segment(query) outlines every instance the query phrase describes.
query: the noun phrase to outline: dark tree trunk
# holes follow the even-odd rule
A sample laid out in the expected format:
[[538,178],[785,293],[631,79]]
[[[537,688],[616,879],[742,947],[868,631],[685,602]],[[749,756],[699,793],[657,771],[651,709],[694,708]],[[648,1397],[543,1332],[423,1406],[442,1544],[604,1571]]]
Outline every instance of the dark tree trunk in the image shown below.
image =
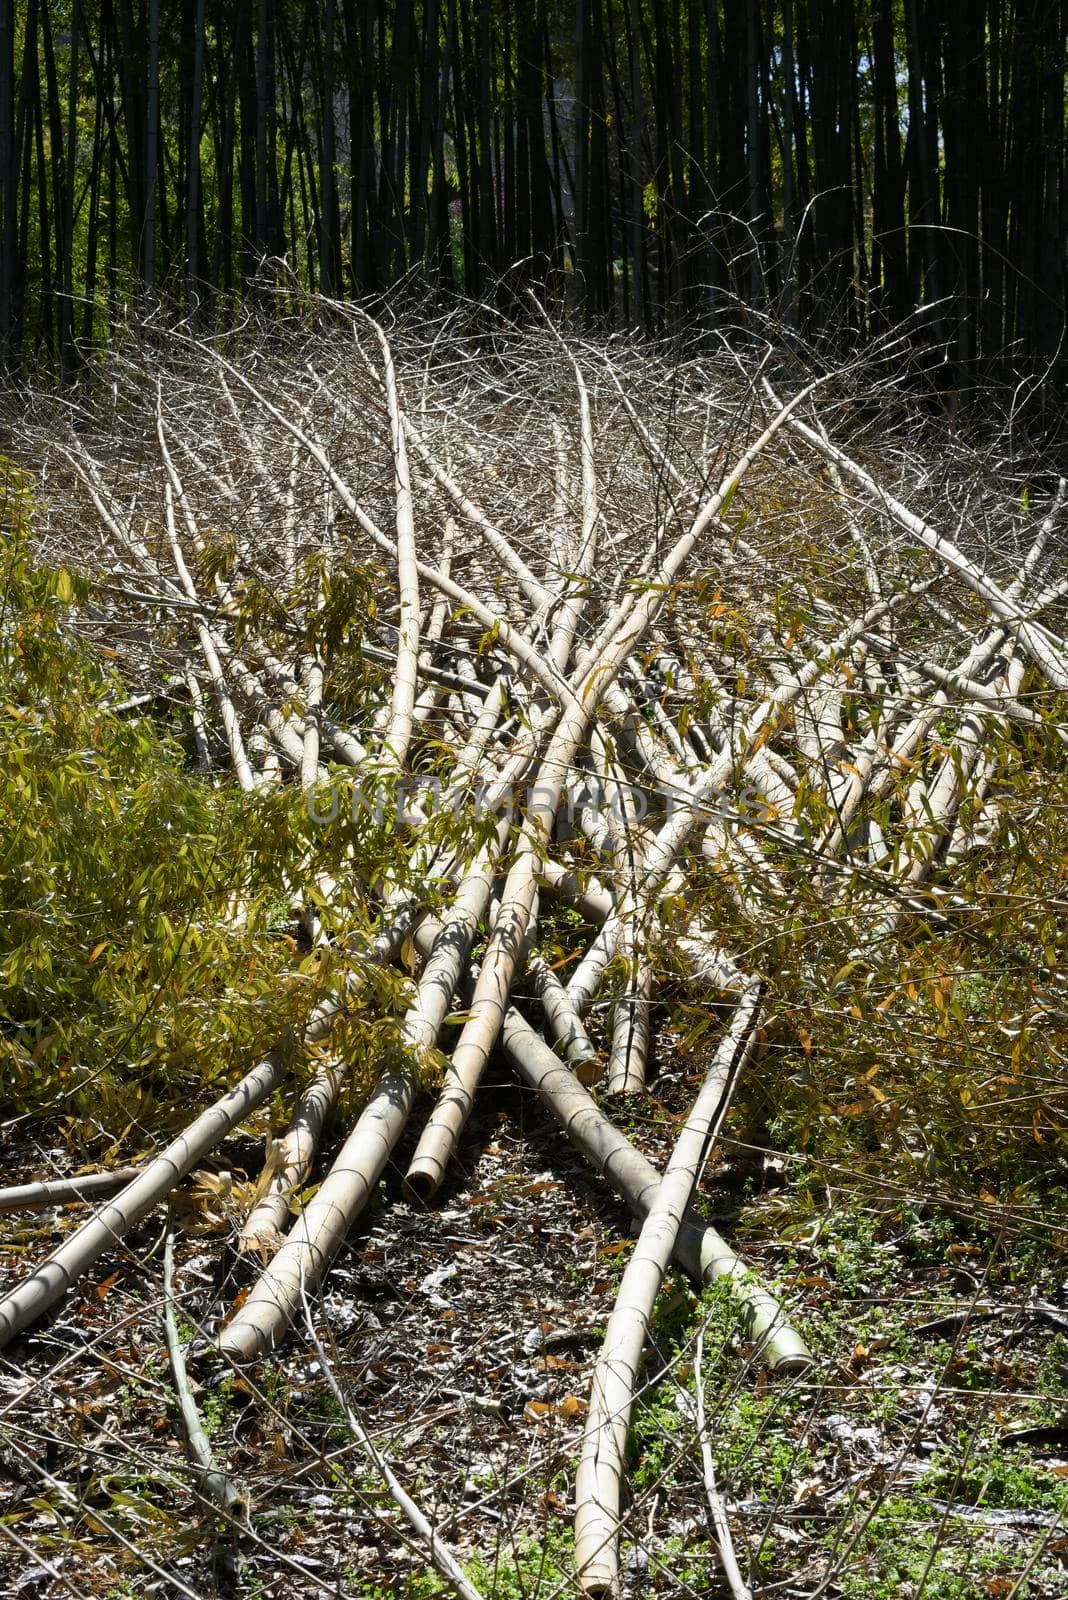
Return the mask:
[[17,213],[19,155],[16,137],[15,98],[15,31],[14,0],[0,0],[0,362],[8,371],[14,367],[14,305],[18,250]]
[[194,32],[194,57],[191,93],[186,223],[187,274],[189,299],[191,304],[199,292],[204,228],[202,199],[200,146],[202,131],[202,104],[206,41],[205,36],[205,0],[196,0]]
[[143,236],[143,275],[145,291],[152,292],[156,279],[156,230],[158,207],[158,187],[160,116],[159,107],[159,53],[160,45],[159,0],[148,0],[148,64],[146,93],[145,162],[144,171],[145,205]]
[[335,29],[335,0],[325,0],[323,11],[323,56],[321,100],[319,263],[320,290],[323,294],[332,295],[336,290],[339,248],[335,183],[336,154],[334,65],[336,44]]

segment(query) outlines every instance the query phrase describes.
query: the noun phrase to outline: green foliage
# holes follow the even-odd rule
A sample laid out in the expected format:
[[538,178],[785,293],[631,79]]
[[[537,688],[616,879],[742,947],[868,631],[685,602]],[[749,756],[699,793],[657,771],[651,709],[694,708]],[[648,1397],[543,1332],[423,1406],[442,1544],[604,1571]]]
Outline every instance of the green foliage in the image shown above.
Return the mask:
[[[28,479],[0,461],[0,904],[0,1078],[7,1112],[66,1115],[82,1135],[119,1137],[136,1125],[166,1123],[229,1083],[269,1049],[295,1035],[315,1004],[338,986],[344,967],[340,954],[301,953],[286,916],[293,865],[309,859],[352,872],[373,852],[388,861],[388,844],[365,820],[342,815],[331,828],[315,829],[292,790],[240,792],[232,784],[212,785],[189,771],[181,745],[150,721],[109,710],[122,694],[75,632],[75,605],[86,596],[81,579],[35,566],[31,555],[33,500]],[[368,968],[361,1017],[353,1023],[365,1076],[395,1043],[399,979]],[[328,911],[332,930],[351,939],[368,926],[361,899],[356,894]]]
[[539,1535],[521,1534],[501,1544],[496,1550],[474,1560],[471,1569],[472,1579],[489,1600],[551,1600],[574,1585],[573,1537],[570,1527],[551,1524],[540,1530]]
[[[779,818],[751,803],[743,789],[729,797],[730,817],[756,840],[768,859],[788,866],[786,894],[767,879],[759,893],[759,909],[740,920],[734,879],[719,863],[698,863],[691,875],[686,915],[716,929],[726,949],[742,947],[768,977],[769,1043],[775,1071],[746,1081],[736,1112],[750,1117],[749,1132],[829,1162],[844,1162],[909,1183],[935,1181],[947,1190],[1020,1204],[1062,1178],[1068,1155],[1068,1096],[1064,1074],[1064,1014],[1059,1002],[1064,880],[1068,870],[1068,770],[1039,757],[1035,733],[1016,727],[997,749],[1000,774],[992,844],[943,866],[938,858],[922,890],[907,899],[885,872],[865,867],[859,846],[848,871],[818,868],[815,853],[836,821],[820,791],[801,776],[791,819]],[[903,828],[909,781],[932,774],[942,749],[935,740],[923,763],[880,802],[879,824],[915,860],[923,851],[922,827]],[[709,1012],[679,999],[672,1014],[684,1050],[698,1048]],[[955,737],[957,713],[952,712],[944,736]],[[795,870],[810,851],[812,871]],[[787,837],[786,823],[799,829],[800,841]]]
[[923,1496],[890,1496],[879,1506],[838,1577],[837,1592],[846,1600],[897,1600],[897,1596],[918,1594],[921,1582],[924,1600],[971,1600],[978,1594],[1014,1594],[1021,1600],[1037,1592],[1049,1592],[1025,1582],[1017,1591],[1013,1586],[1020,1569],[1019,1550],[999,1544],[995,1536],[969,1533],[965,1540],[942,1543],[944,1532],[939,1512]]

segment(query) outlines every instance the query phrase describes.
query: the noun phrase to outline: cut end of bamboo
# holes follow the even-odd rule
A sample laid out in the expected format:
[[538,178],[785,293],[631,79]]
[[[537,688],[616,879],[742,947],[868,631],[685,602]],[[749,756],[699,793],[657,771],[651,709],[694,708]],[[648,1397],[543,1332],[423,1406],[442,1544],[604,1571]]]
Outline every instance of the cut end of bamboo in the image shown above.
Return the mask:
[[597,1054],[583,1059],[572,1062],[572,1069],[577,1080],[584,1087],[589,1088],[601,1083],[605,1074],[605,1063]]
[[438,1161],[431,1157],[423,1157],[413,1161],[405,1177],[403,1187],[409,1200],[428,1205],[440,1186],[445,1171]]
[[810,1370],[814,1364],[814,1356],[803,1346],[797,1350],[774,1358],[769,1355],[765,1358],[768,1371],[774,1376],[786,1378],[799,1376]]
[[246,1365],[263,1358],[269,1351],[271,1342],[266,1330],[254,1323],[239,1318],[220,1330],[217,1342],[219,1352],[226,1360],[239,1365]]
[[605,1075],[602,1085],[602,1090],[605,1095],[615,1098],[623,1098],[643,1094],[645,1090],[645,1075],[632,1070],[614,1070]]
[[789,1378],[802,1375],[815,1365],[815,1358],[795,1329],[780,1317],[763,1340],[758,1341],[757,1354],[773,1377]]

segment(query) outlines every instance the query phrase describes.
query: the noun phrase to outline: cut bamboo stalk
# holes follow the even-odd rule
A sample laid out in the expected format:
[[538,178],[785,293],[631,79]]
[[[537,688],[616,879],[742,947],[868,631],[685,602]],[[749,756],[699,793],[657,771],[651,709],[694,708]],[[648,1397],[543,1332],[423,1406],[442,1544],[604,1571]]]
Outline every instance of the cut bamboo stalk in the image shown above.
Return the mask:
[[219,1332],[219,1349],[227,1359],[244,1364],[259,1359],[279,1343],[299,1310],[302,1293],[314,1293],[354,1222],[372,1195],[408,1118],[413,1098],[413,1075],[404,1068],[390,1068],[381,1074],[369,1101],[316,1192],[230,1322]]
[[120,1193],[117,1199],[99,1210],[30,1273],[0,1299],[0,1349],[61,1300],[73,1284],[108,1250],[114,1248],[233,1128],[259,1106],[283,1081],[286,1070],[283,1054],[276,1052],[266,1058],[201,1115],[158,1156],[151,1160]]
[[1060,477],[1049,511],[1043,520],[1036,536],[1026,555],[1018,577],[1007,591],[1014,600],[1021,593],[1025,592],[1031,581],[1042,569],[1043,560],[1049,540],[1054,532],[1068,494],[1068,480]]
[[573,574],[565,577],[560,606],[549,647],[549,657],[558,670],[565,671],[586,602],[586,580],[591,572],[596,554],[599,511],[592,422],[587,389],[579,366],[572,356],[571,361],[578,392],[580,420],[580,471],[582,516]]
[[224,375],[219,373],[219,383],[241,443],[243,454],[252,464],[262,488],[285,517],[287,507],[285,491],[280,489],[266,466],[262,451],[258,448]]
[[301,767],[301,785],[306,794],[314,789],[319,779],[320,723],[323,689],[323,666],[314,654],[309,654],[305,661],[303,671],[304,701],[304,724]]
[[[280,1048],[272,1052],[183,1131],[172,1143],[143,1167],[112,1203],[101,1208],[34,1270],[0,1298],[0,1349],[63,1298],[70,1287],[108,1250],[121,1241],[227,1134],[270,1096],[285,1081],[287,1052]],[[330,998],[317,1005],[304,1028],[304,1045],[316,1044],[329,1034],[344,1010],[344,999]]]
[[625,933],[624,938],[628,977],[626,993],[613,1006],[611,1024],[611,1046],[604,1084],[605,1093],[616,1096],[640,1094],[644,1089],[650,1044],[653,977],[647,956],[628,941]]
[[404,430],[391,349],[384,331],[377,323],[373,324],[381,351],[390,424],[394,477],[397,568],[400,611],[397,652],[389,725],[384,738],[384,747],[392,766],[399,770],[403,767],[413,729],[413,714],[417,690],[420,622],[419,576],[417,567],[413,501]]
[[474,1094],[500,1030],[513,979],[520,965],[536,907],[538,894],[531,843],[525,836],[520,842],[519,854],[502,891],[500,911],[494,920],[466,1022],[448,1063],[444,1086],[419,1141],[405,1179],[406,1188],[419,1199],[428,1200],[437,1189],[472,1108]]
[[[593,1165],[640,1220],[646,1216],[661,1181],[661,1173],[599,1109],[592,1097],[516,1009],[510,1007],[502,1031],[501,1048],[515,1071],[538,1095],[575,1148]],[[684,1214],[674,1248],[675,1260],[699,1286],[723,1279],[742,1320],[746,1340],[765,1364],[778,1375],[795,1375],[811,1365],[813,1359],[802,1338],[790,1324],[784,1308],[720,1234],[689,1207]]]
[[[509,620],[470,591],[423,562],[416,560],[415,569],[418,577],[467,610],[485,628],[493,632],[496,644],[527,668],[538,683],[555,699],[572,697],[569,687]],[[365,510],[349,486],[338,472],[323,446],[269,400],[241,373],[216,351],[209,351],[210,356],[242,384],[262,408],[297,439],[321,468],[346,509],[376,546],[396,559],[397,544],[385,535]]]
[[551,424],[554,448],[553,461],[554,504],[552,537],[550,546],[549,567],[558,578],[571,567],[574,559],[573,545],[568,533],[570,481],[566,434],[557,419],[553,418]]
[[302,1092],[286,1133],[270,1148],[265,1186],[241,1228],[239,1236],[243,1246],[271,1253],[277,1248],[281,1234],[288,1221],[291,1198],[310,1173],[316,1149],[326,1122],[336,1105],[346,1070],[338,1063],[330,1062],[319,1067]]
[[203,698],[199,682],[192,671],[187,671],[183,676],[190,695],[191,717],[198,769],[205,777],[211,773],[211,756]]
[[625,1271],[594,1371],[576,1483],[575,1558],[578,1581],[583,1593],[592,1596],[613,1596],[617,1591],[622,1478],[627,1435],[641,1360],[654,1303],[677,1240],[679,1229],[709,1146],[721,1122],[738,1074],[755,1047],[760,1005],[759,987],[754,984],[742,996],[731,1024],[717,1050],[708,1075],[674,1147]]
[[566,989],[546,962],[539,956],[528,963],[527,974],[531,987],[541,1006],[546,1031],[582,1083],[588,1085],[598,1082],[603,1075],[604,1067],[580,1017],[568,998]]
[[[356,768],[362,768],[367,758],[368,751],[348,730],[341,727],[319,709],[318,721],[322,738],[338,760]],[[290,671],[260,641],[253,641],[253,648],[258,659],[262,660],[266,672],[276,683],[286,697],[297,700],[302,699],[302,690]]]
[[208,630],[220,659],[225,659],[232,673],[235,687],[248,706],[255,711],[279,753],[285,756],[288,768],[299,773],[303,769],[305,725],[287,720],[269,699],[260,681],[241,657],[236,654],[214,630]]
[[[948,691],[939,688],[921,711],[895,732],[892,745],[880,740],[879,751],[865,780],[854,787],[841,805],[838,820],[821,849],[821,853],[832,858],[839,854],[862,801],[877,802],[891,791],[911,765],[916,751],[949,702]],[[996,628],[972,646],[956,670],[966,676],[982,670],[991,662],[1006,639],[1006,629]]]
[[638,1094],[644,1089],[649,1055],[653,977],[640,913],[637,890],[644,863],[647,840],[643,837],[631,792],[596,732],[590,740],[608,779],[614,781],[614,793],[609,815],[616,871],[625,887],[625,896],[635,909],[623,925],[621,941],[626,978],[624,993],[614,1005],[610,1027],[610,1052],[605,1078],[605,1092],[612,1095]]
[[[257,785],[249,763],[236,711],[232,703],[218,649],[218,639],[198,613],[194,618],[194,625],[208,669],[227,739],[235,774],[241,787],[249,792]],[[175,517],[175,503],[181,508],[183,518],[193,537],[198,538],[196,529],[183,487],[167,445],[163,422],[161,385],[157,384],[156,431],[166,475],[164,490],[166,526],[172,557],[181,587],[188,599],[199,606],[200,601],[181,548]],[[150,570],[155,571],[155,563],[150,563]]]
[[[194,618],[194,624],[208,670],[227,740],[234,772],[242,789],[250,793],[256,786],[256,779],[250,764],[236,711],[229,692],[224,671],[211,632],[198,614]],[[173,557],[188,599],[200,604],[181,554],[174,518],[172,485],[169,480],[164,486],[166,519]]]
[[464,491],[446,468],[438,462],[409,418],[405,415],[402,420],[405,436],[417,458],[463,516],[477,531],[505,568],[515,576],[528,600],[536,607],[543,605],[548,597],[548,591],[536,577],[509,541]]
[[[422,630],[419,666],[420,674],[425,677],[433,669],[432,646],[440,642],[449,610],[447,600],[436,592],[426,625]],[[441,686],[430,680],[427,687],[416,701],[413,713],[415,723],[426,723],[432,716],[441,696]],[[445,577],[450,575],[457,526],[450,516],[445,522],[438,568]]]
[[[909,844],[907,855],[910,859],[907,870],[899,875],[912,884],[922,883],[930,873],[940,846],[950,834],[964,796],[970,790],[973,772],[982,755],[988,718],[979,713],[969,712],[963,719],[953,742],[924,796],[916,834]],[[1024,664],[1020,650],[1015,650],[1003,670],[1010,698],[1014,697],[1024,675]]]
[[[501,1049],[522,1080],[535,1090],[572,1144],[611,1185],[637,1217],[644,1218],[661,1183],[661,1174],[600,1110],[587,1090],[513,1005],[508,1007],[502,1027]],[[813,1358],[780,1303],[719,1233],[688,1208],[677,1236],[674,1255],[680,1266],[700,1285],[723,1280],[741,1317],[746,1338],[759,1358],[777,1375],[795,1375],[810,1366]],[[441,926],[428,916],[412,936],[424,958],[431,954]],[[478,973],[466,974],[460,991],[468,1002]]]
[[498,855],[507,833],[506,822],[500,829],[495,847],[483,850],[461,883],[455,898],[437,927],[433,945],[420,976],[416,997],[404,1020],[404,1042],[417,1051],[429,1050],[435,1045],[462,975],[479,923],[485,917],[492,893]]
[[595,878],[580,874],[550,857],[538,862],[536,869],[539,879],[549,891],[572,904],[591,923],[603,922],[613,911],[616,901],[614,892]]
[[134,1166],[122,1166],[106,1172],[99,1172],[61,1180],[42,1180],[0,1189],[0,1213],[41,1210],[56,1206],[88,1202],[119,1191],[134,1179],[141,1169]]
[[[999,693],[993,688],[955,670],[941,667],[937,663],[923,659],[912,659],[913,668],[940,688],[945,689],[957,698],[973,702],[977,709],[987,711],[1033,729],[1049,727],[1048,722],[1015,699]],[[874,648],[890,653],[889,642],[876,635],[867,635]],[[1064,729],[1056,728],[1058,735],[1064,739]]]

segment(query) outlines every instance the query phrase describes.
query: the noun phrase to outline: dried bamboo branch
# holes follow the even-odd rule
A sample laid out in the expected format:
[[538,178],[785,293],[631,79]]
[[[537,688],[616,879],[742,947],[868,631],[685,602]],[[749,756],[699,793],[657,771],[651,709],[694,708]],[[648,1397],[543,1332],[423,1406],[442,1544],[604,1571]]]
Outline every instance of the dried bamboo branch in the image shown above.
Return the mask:
[[[998,585],[965,556],[955,543],[907,508],[842,451],[795,416],[790,419],[791,428],[843,474],[864,487],[902,528],[919,541],[988,605],[991,611],[1000,621],[1015,625],[1021,643],[1052,684],[1061,691],[1068,689],[1068,663],[1065,659],[1064,644],[1042,628],[1023,620],[1021,609]],[[778,399],[766,381],[765,390],[778,406]]]
[[343,1411],[350,1432],[380,1476],[388,1492],[424,1545],[433,1566],[463,1600],[483,1600],[480,1592],[466,1576],[453,1553],[414,1500],[402,1486],[393,1469],[378,1449],[353,1408],[343,1395],[326,1352],[315,1328],[306,1295],[302,1295],[308,1331],[316,1350],[321,1370],[336,1401]]
[[700,1329],[695,1343],[694,1368],[696,1426],[701,1453],[704,1485],[713,1531],[725,1577],[734,1600],[752,1600],[752,1592],[745,1583],[740,1572],[724,1500],[717,1487],[714,1462],[706,1421],[704,1398],[703,1361],[703,1329]]
[[172,1375],[180,1409],[186,1452],[195,1471],[195,1486],[201,1495],[215,1504],[226,1518],[236,1518],[248,1512],[248,1497],[229,1475],[219,1467],[201,1420],[189,1380],[177,1323],[174,1284],[174,1230],[168,1225],[165,1239],[163,1269],[163,1316],[165,1336]]

